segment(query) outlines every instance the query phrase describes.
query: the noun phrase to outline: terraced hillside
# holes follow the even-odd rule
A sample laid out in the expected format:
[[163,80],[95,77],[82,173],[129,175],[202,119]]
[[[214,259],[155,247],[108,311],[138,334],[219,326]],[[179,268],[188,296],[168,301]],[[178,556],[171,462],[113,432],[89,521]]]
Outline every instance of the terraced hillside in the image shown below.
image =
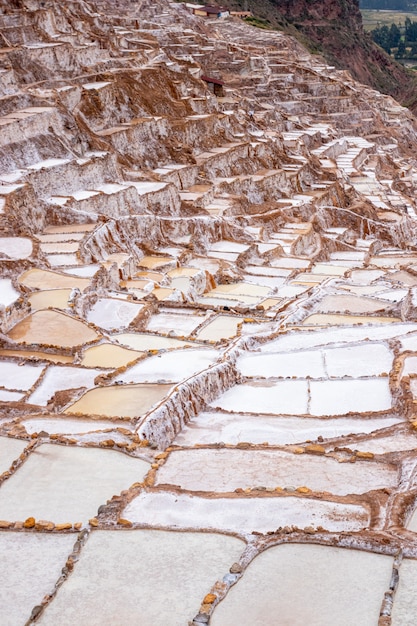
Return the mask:
[[193,16],[189,6],[166,2],[1,1],[0,100],[0,550],[1,626],[95,624],[252,626],[260,624],[414,625],[417,603],[414,589],[417,576],[417,248],[417,124],[412,114],[392,99],[355,82],[348,74],[326,65],[285,34],[254,29],[236,19],[206,20]]

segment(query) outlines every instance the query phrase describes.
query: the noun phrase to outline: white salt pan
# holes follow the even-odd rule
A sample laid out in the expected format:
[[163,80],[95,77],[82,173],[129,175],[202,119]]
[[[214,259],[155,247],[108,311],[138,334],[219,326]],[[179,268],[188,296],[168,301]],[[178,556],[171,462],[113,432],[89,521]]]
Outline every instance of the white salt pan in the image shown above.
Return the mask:
[[14,626],[28,622],[34,605],[39,605],[45,595],[52,592],[75,542],[75,535],[71,534],[54,535],[25,533],[1,532],[0,537],[0,552],[2,556],[2,566],[0,570],[0,621],[3,626]]
[[35,450],[13,476],[2,485],[0,492],[0,518],[10,520],[26,520],[30,515],[37,519],[50,520],[57,523],[86,521],[97,513],[97,508],[113,496],[137,481],[143,479],[149,468],[149,463],[111,450],[92,449],[43,444]]
[[253,531],[266,532],[275,530],[280,526],[295,525],[301,528],[308,526],[320,526],[334,532],[345,530],[357,531],[367,526],[369,522],[369,514],[362,506],[349,505],[291,497],[238,498],[234,499],[217,498],[212,499],[183,494],[167,493],[142,493],[132,501],[121,515],[132,522],[148,524],[156,527],[161,526],[176,528],[204,528],[249,533]]
[[233,537],[204,533],[181,533],[145,530],[135,530],[130,532],[98,531],[93,533],[84,548],[77,566],[39,622],[43,626],[55,626],[59,624],[77,624],[108,626],[119,624],[125,626],[184,626],[195,616],[204,597],[214,583],[226,574],[233,562],[238,560],[245,547],[243,542]]
[[56,392],[62,390],[80,388],[85,387],[89,388],[94,386],[94,380],[101,372],[101,370],[93,370],[80,367],[56,366],[50,366],[38,388],[32,393],[28,400],[30,403],[42,406],[46,406],[48,402]]
[[229,592],[225,599],[215,610],[210,623],[214,626],[230,626],[235,623],[241,626],[265,625],[271,623],[271,616],[279,616],[278,624],[296,626],[344,626],[377,624],[384,592],[388,589],[392,570],[392,557],[325,546],[293,544],[273,547],[259,555],[249,567],[244,576]]
[[344,495],[356,493],[365,493],[371,490],[393,487],[397,482],[397,470],[392,466],[373,462],[339,463],[331,458],[303,454],[299,455],[275,450],[202,449],[189,449],[172,452],[166,462],[159,470],[157,476],[158,484],[175,484],[186,490],[197,491],[233,492],[237,488],[253,488],[258,486],[273,487],[293,487],[306,486],[315,491],[327,491],[337,495]]

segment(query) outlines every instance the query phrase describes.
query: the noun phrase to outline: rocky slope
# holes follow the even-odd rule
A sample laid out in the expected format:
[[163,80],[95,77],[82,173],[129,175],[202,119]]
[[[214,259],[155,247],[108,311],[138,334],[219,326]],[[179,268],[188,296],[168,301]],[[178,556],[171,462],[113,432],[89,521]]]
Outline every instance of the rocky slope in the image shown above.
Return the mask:
[[357,80],[394,97],[400,102],[415,112],[417,108],[417,79],[406,69],[391,58],[371,40],[370,36],[363,30],[358,0],[227,0],[230,6],[247,6],[255,15],[268,20],[271,26],[284,28],[299,38],[313,51],[322,53],[327,61],[339,68],[348,69]]
[[253,28],[238,19],[204,19],[193,16],[189,6],[164,0],[66,0],[0,1],[0,322],[0,625],[171,626],[222,626],[278,623],[403,626],[417,613],[417,282],[417,120],[408,109],[325,62],[284,32]]

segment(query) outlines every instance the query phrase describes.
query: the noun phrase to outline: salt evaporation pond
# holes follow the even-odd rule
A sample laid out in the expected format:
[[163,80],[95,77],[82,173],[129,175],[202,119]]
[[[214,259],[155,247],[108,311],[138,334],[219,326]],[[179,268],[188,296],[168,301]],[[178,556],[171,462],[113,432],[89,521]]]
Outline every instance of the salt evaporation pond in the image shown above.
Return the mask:
[[417,598],[416,594],[417,582],[417,561],[409,559],[404,559],[401,564],[399,572],[399,584],[396,591],[394,601],[392,613],[392,626],[415,626],[417,611]]
[[13,286],[11,279],[7,278],[0,278],[0,305],[7,307],[16,301],[21,295]]
[[95,420],[91,419],[87,420],[78,418],[68,419],[60,416],[55,418],[31,418],[23,420],[19,422],[26,430],[29,434],[36,433],[43,431],[52,434],[79,434],[114,429],[118,427],[125,428],[130,424],[122,421],[118,422],[111,420]]
[[245,547],[245,543],[237,538],[218,534],[165,532],[156,530],[133,530],[129,532],[111,531],[94,531],[83,548],[80,559],[71,575],[62,587],[39,621],[42,626],[56,626],[60,624],[99,624],[103,626],[114,626],[118,624],[137,626],[184,626],[197,614],[202,600],[217,580],[221,580],[234,562],[238,561]]
[[310,348],[320,346],[328,346],[333,343],[352,343],[362,342],[368,340],[386,340],[395,337],[401,337],[413,331],[417,330],[416,324],[408,323],[402,323],[400,324],[393,324],[389,326],[357,327],[334,329],[322,329],[312,330],[290,331],[280,336],[276,339],[265,344],[260,347],[261,353],[274,352],[282,352]]
[[0,571],[0,621],[3,626],[15,626],[19,624],[26,624],[30,617],[33,607],[40,604],[45,595],[52,592],[75,542],[76,536],[72,534],[50,535],[40,533],[34,534],[7,532],[1,532],[0,537],[0,549],[2,564]]
[[111,337],[119,343],[129,347],[131,349],[142,351],[173,349],[183,348],[194,344],[191,342],[185,342],[175,338],[165,337],[154,334],[130,333],[119,333]]
[[25,394],[21,392],[17,392],[6,390],[0,389],[0,399],[1,401],[10,402],[18,401],[22,399]]
[[347,531],[356,532],[369,525],[369,512],[361,506],[292,497],[232,498],[205,498],[191,495],[165,492],[142,492],[139,496],[131,501],[121,515],[132,522],[150,525],[156,527],[207,529],[248,533],[255,531],[264,533],[277,530],[280,526],[295,525],[300,528],[311,526],[316,527],[321,526],[331,532]]
[[199,372],[206,369],[215,362],[219,355],[215,350],[201,348],[196,350],[190,349],[180,351],[168,352],[150,357],[134,365],[116,377],[113,381],[121,383],[155,383],[159,381],[168,382],[178,382],[190,377]]
[[344,325],[367,324],[388,324],[401,322],[401,319],[396,317],[347,315],[339,314],[325,314],[318,313],[310,315],[304,319],[303,324],[305,326],[331,326]]
[[41,310],[30,315],[17,324],[10,330],[8,334],[11,338],[20,343],[33,344],[39,344],[70,348],[94,341],[98,338],[98,334],[86,324],[68,315],[51,310]]
[[359,494],[378,489],[391,488],[397,486],[397,470],[393,465],[371,462],[339,463],[333,458],[303,454],[293,454],[281,451],[265,450],[212,449],[188,449],[171,452],[166,462],[159,470],[157,476],[157,483],[177,485],[183,490],[213,492],[233,492],[236,488],[274,487],[287,488],[305,486],[316,492],[330,492],[336,495]]
[[348,311],[351,314],[374,313],[383,311],[387,307],[387,303],[374,298],[370,298],[351,295],[326,295],[315,308],[316,311],[322,313],[343,313]]
[[96,367],[113,369],[126,366],[127,364],[132,362],[145,355],[145,353],[128,349],[117,345],[107,343],[91,347],[84,351],[83,357],[81,361],[81,365],[88,368],[98,368]]
[[6,437],[0,437],[0,474],[9,469],[14,460],[18,459],[20,455],[28,444],[28,442],[23,440],[14,439]]
[[72,276],[53,271],[34,268],[21,274],[18,279],[19,283],[29,288],[38,290],[61,289],[70,289],[77,288],[81,290],[85,289],[90,283],[90,279],[77,276]]
[[151,316],[147,324],[147,330],[157,332],[161,332],[165,334],[173,333],[178,336],[189,336],[199,325],[203,323],[209,314],[199,315],[188,312],[187,314],[175,313],[168,313],[162,312]]
[[274,622],[281,625],[302,626],[344,626],[377,624],[384,594],[389,588],[393,561],[392,557],[347,549],[314,545],[288,544],[270,548],[255,558],[246,571],[244,576],[229,592],[226,597],[217,607],[210,622],[211,626],[230,626],[235,623],[241,626],[263,626]]
[[145,305],[114,298],[99,298],[87,314],[87,321],[107,330],[118,329],[126,327],[134,320],[141,311]]
[[358,441],[355,442],[350,446],[363,452],[370,452],[374,454],[381,454],[411,450],[417,449],[417,437],[412,434],[402,433],[397,432],[389,436],[383,437],[377,437],[370,439]]
[[250,382],[242,384],[237,384],[211,403],[212,408],[233,412],[250,412],[256,414],[262,413],[274,415],[309,415],[317,416],[328,415],[343,415],[353,412],[374,412],[383,411],[391,408],[392,403],[388,377],[379,379],[339,380],[290,380],[274,382],[268,381]]
[[209,444],[222,442],[235,445],[240,442],[262,443],[267,442],[272,445],[280,445],[300,443],[308,439],[313,440],[320,436],[327,438],[333,438],[354,433],[368,433],[400,423],[400,419],[394,418],[357,419],[349,418],[324,419],[289,417],[277,417],[265,415],[233,414],[217,412],[202,412],[187,423],[175,439],[175,444],[182,446],[192,446],[196,444]]
[[200,340],[211,341],[217,342],[223,339],[227,339],[236,336],[239,326],[243,320],[243,318],[227,316],[217,316],[196,333],[196,337]]
[[55,289],[51,290],[34,292],[27,298],[33,311],[44,309],[49,307],[61,309],[65,309],[68,308],[68,301],[71,293],[71,289]]
[[98,370],[90,370],[80,367],[52,365],[47,370],[41,382],[35,390],[29,397],[29,403],[45,407],[57,391],[94,386],[94,380],[101,372]]
[[172,386],[162,384],[156,385],[144,384],[142,385],[121,385],[95,388],[87,392],[77,401],[64,411],[67,414],[85,414],[98,415],[108,417],[128,417],[132,418],[141,416],[168,394]]
[[33,350],[19,350],[5,349],[0,351],[0,357],[15,357],[30,360],[40,360],[49,361],[55,363],[73,363],[73,357],[71,356],[62,355]]
[[16,260],[23,259],[30,257],[32,253],[33,247],[32,241],[28,238],[20,237],[0,237],[0,256]]
[[0,490],[0,518],[13,521],[24,520],[32,516],[38,519],[49,520],[55,523],[78,522],[85,522],[96,514],[99,506],[115,495],[128,488],[135,482],[143,479],[150,467],[145,461],[112,450],[72,447],[48,444],[43,444],[35,450],[11,478],[3,483]]
[[0,376],[1,386],[11,390],[20,390],[27,391],[34,385],[41,375],[44,369],[43,365],[19,364],[12,362],[1,361],[0,364]]

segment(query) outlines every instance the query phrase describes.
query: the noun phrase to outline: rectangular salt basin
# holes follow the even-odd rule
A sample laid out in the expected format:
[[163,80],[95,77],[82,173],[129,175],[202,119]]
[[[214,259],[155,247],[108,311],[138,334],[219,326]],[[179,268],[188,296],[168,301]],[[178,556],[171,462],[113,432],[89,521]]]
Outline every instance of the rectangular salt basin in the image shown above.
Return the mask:
[[208,297],[226,297],[232,298],[240,296],[259,297],[266,297],[270,292],[272,288],[250,283],[241,282],[239,283],[235,283],[223,285],[219,285],[207,293]]
[[326,314],[316,313],[318,314],[313,314],[304,319],[303,325],[308,326],[335,326],[342,325],[371,324],[386,324],[397,323],[401,321],[401,319],[396,317],[370,316],[331,314]]
[[127,302],[121,299],[111,298],[99,298],[87,314],[87,321],[107,330],[120,329],[128,326],[137,316],[141,312],[145,305],[132,302]]
[[224,393],[218,398],[212,402],[210,406],[227,411],[238,412],[249,412],[257,414],[262,413],[273,414],[287,414],[292,415],[307,414],[308,410],[308,385],[307,381],[282,381],[271,383],[264,382],[260,383],[251,382],[236,385]]
[[130,367],[113,380],[117,383],[137,383],[178,382],[186,379],[210,367],[220,355],[216,350],[201,348],[196,350],[191,348],[185,350],[164,353],[150,357]]
[[13,476],[3,484],[0,490],[0,519],[13,521],[24,520],[31,516],[37,519],[48,520],[58,523],[86,521],[95,515],[99,506],[134,483],[143,479],[150,467],[147,462],[115,451],[91,448],[68,447],[42,443],[29,457]]
[[392,368],[393,356],[390,350],[385,345],[368,343],[356,346],[336,348],[324,350],[324,356],[326,365],[326,369],[329,377],[337,377],[350,376],[354,377],[369,376],[377,376],[384,373],[388,374]]
[[291,330],[281,335],[276,339],[270,342],[263,344],[260,348],[261,352],[265,353],[270,352],[284,352],[321,346],[325,346],[329,344],[350,343],[356,343],[371,340],[386,340],[395,337],[402,337],[413,331],[417,331],[417,325],[410,323],[401,323],[399,324],[393,324],[388,327],[384,326],[378,326],[362,328],[357,327],[347,328],[307,330],[297,331]]
[[34,385],[41,375],[44,369],[43,365],[18,364],[10,361],[0,361],[0,387],[12,390],[28,391]]
[[119,343],[127,346],[132,349],[136,350],[145,351],[175,349],[180,349],[188,346],[192,346],[195,344],[190,341],[183,341],[173,338],[161,336],[155,334],[133,333],[119,333],[121,334],[116,334],[111,337]]
[[13,286],[11,279],[7,278],[0,278],[0,305],[7,307],[16,301],[21,295]]
[[150,331],[161,332],[167,335],[172,334],[175,336],[189,336],[201,324],[207,319],[210,314],[198,315],[194,315],[174,313],[158,313],[150,317],[147,326],[147,330]]
[[276,530],[279,526],[294,525],[300,528],[321,526],[331,532],[348,531],[358,531],[369,525],[369,513],[364,507],[350,504],[343,504],[292,497],[232,498],[206,498],[183,494],[164,492],[142,492],[122,511],[122,517],[132,522],[146,524],[156,527],[207,529],[248,533],[255,531],[265,533]]
[[33,350],[34,351],[20,350],[5,349],[0,351],[0,357],[14,357],[22,359],[31,360],[41,360],[48,361],[56,363],[72,363],[74,357],[57,354],[44,352]]
[[243,354],[237,358],[236,366],[243,376],[254,377],[282,377],[286,378],[295,377],[304,378],[308,376],[315,378],[319,378],[326,377],[325,364],[322,351],[301,351],[296,353],[260,354]]
[[16,260],[21,259],[25,259],[31,256],[33,247],[32,241],[28,238],[22,237],[0,237],[0,256]]
[[31,306],[31,310],[34,311],[51,307],[64,310],[68,307],[68,303],[72,290],[70,289],[52,289],[54,290],[38,291],[31,294],[28,299]]
[[379,378],[381,379],[313,381],[310,382],[310,388],[311,400],[309,412],[313,416],[328,415],[344,415],[350,413],[373,412],[384,411],[392,408],[392,399],[390,391],[388,378]]
[[72,276],[53,271],[34,268],[24,272],[19,276],[18,281],[21,284],[32,289],[46,290],[49,289],[68,289],[79,288],[82,292],[90,283],[90,279],[77,276]]
[[117,385],[92,389],[86,393],[77,401],[63,412],[67,414],[84,415],[97,415],[107,417],[127,417],[131,418],[138,417],[146,413],[155,405],[162,401],[168,394],[173,385],[155,384],[143,384],[141,385]]
[[20,455],[29,443],[28,441],[15,439],[7,437],[0,437],[0,474],[9,469],[14,460],[18,459]]
[[304,454],[294,454],[272,450],[206,449],[188,449],[171,452],[165,464],[157,472],[157,484],[170,484],[177,485],[182,489],[192,491],[219,492],[232,492],[238,488],[254,488],[259,486],[284,488],[306,486],[316,492],[326,491],[336,495],[361,494],[376,489],[391,488],[397,486],[397,471],[394,466],[372,462],[340,463],[331,458]]
[[282,352],[263,354],[244,354],[237,359],[237,367],[244,376],[258,377],[283,377],[287,378],[296,376],[300,378],[306,377],[319,378],[350,376],[354,377],[378,375],[384,373],[389,373],[392,366],[393,354],[383,345],[377,344],[364,345],[311,351],[300,351],[289,353]]
[[47,371],[40,384],[29,397],[28,402],[35,405],[46,406],[56,392],[68,389],[85,388],[93,387],[95,378],[103,371],[99,370],[92,370],[76,366],[50,366]]
[[417,597],[415,591],[417,587],[417,561],[410,559],[404,559],[401,563],[400,569],[399,584],[395,594],[392,612],[392,626],[415,626],[417,610]]
[[239,325],[243,322],[243,318],[240,317],[219,315],[213,319],[200,330],[197,332],[196,337],[200,340],[211,341],[215,342],[233,337],[237,335]]
[[106,420],[82,419],[74,418],[72,419],[59,416],[55,418],[33,418],[25,419],[19,422],[26,430],[29,434],[36,433],[43,431],[49,434],[79,434],[114,429],[118,427],[129,428],[129,422],[122,421]]
[[417,449],[417,438],[415,435],[406,433],[396,432],[394,434],[384,437],[377,437],[370,439],[363,439],[350,444],[353,447],[363,452],[370,452],[374,454],[383,454],[392,452],[413,450]]
[[183,626],[191,621],[198,611],[203,599],[217,580],[221,580],[234,562],[238,561],[247,544],[234,537],[208,533],[185,533],[156,530],[132,530],[128,532],[112,531],[93,532],[83,549],[77,566],[39,621],[40,626],[56,626],[60,624],[78,624],[108,626]]
[[386,302],[373,298],[363,297],[352,295],[346,295],[327,295],[316,305],[314,310],[320,313],[342,313],[357,314],[383,312],[389,306]]
[[145,356],[146,352],[135,351],[116,345],[108,343],[105,343],[89,348],[84,352],[81,362],[81,366],[92,368],[97,368],[95,367],[114,369],[125,366],[141,357]]
[[40,604],[45,595],[52,592],[75,542],[76,537],[72,534],[50,535],[42,533],[31,533],[1,532],[0,537],[0,552],[2,556],[2,566],[0,570],[0,621],[3,626],[14,626],[27,623],[35,606]]
[[358,433],[368,433],[400,423],[400,419],[390,418],[360,419],[346,418],[324,419],[289,417],[277,417],[265,415],[233,414],[217,412],[202,412],[196,417],[190,420],[174,440],[176,445],[185,446],[192,446],[196,444],[210,444],[223,442],[229,444],[235,445],[241,442],[248,442],[260,444],[267,442],[271,445],[281,445],[301,443],[309,439],[313,440],[321,436],[325,438],[333,438]]
[[77,319],[66,314],[51,310],[40,310],[28,316],[18,323],[9,331],[8,335],[14,340],[19,343],[26,344],[39,344],[50,346],[68,348],[74,347],[94,341],[98,338],[98,334],[86,324]]
[[5,390],[0,389],[0,401],[6,402],[10,402],[19,401],[23,398],[25,394],[21,392],[16,392]]
[[225,599],[216,607],[210,622],[211,626],[230,626],[235,624],[241,626],[267,625],[271,623],[271,616],[279,616],[276,625],[301,626],[377,626],[383,597],[389,586],[392,573],[393,558],[389,556],[320,545],[287,544],[269,548],[261,553],[249,566],[241,580],[231,588]]

